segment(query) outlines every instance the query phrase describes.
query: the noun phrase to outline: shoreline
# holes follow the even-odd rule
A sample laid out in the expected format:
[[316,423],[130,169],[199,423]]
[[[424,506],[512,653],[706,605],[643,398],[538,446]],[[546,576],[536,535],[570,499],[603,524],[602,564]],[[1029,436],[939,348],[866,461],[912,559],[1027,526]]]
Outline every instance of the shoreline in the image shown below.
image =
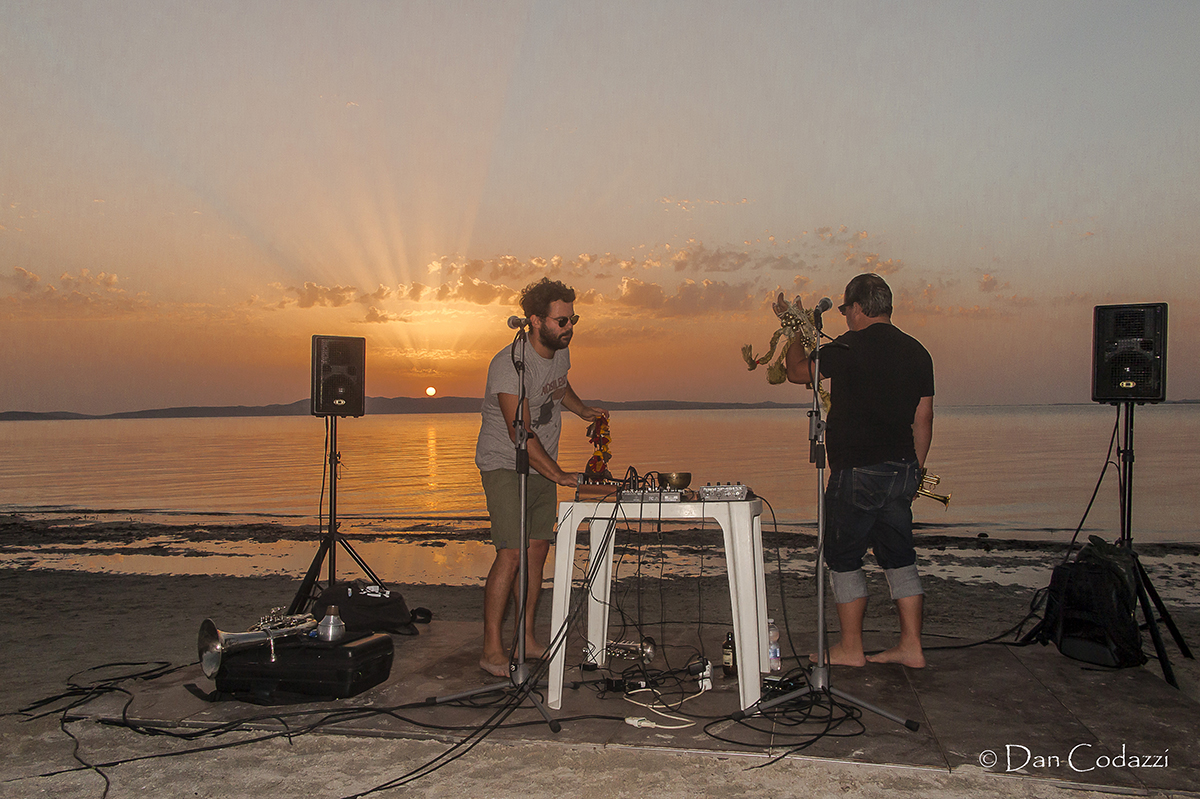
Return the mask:
[[[27,518],[0,514],[0,570],[129,576],[299,579],[309,567],[326,533],[313,524],[295,525],[274,522],[156,523],[130,519],[97,520],[86,515],[66,515],[55,520]],[[493,556],[486,520],[411,520],[399,530],[345,524],[346,538],[387,585],[479,587]],[[925,532],[915,536],[921,574],[971,585],[1009,587],[1031,593],[1048,587],[1053,568],[1071,553],[1069,540],[1024,540]],[[622,525],[618,540],[618,578],[633,572],[683,579],[696,574],[725,574],[723,547],[715,526],[663,522],[659,533],[656,525]],[[1147,543],[1134,545],[1152,583],[1170,607],[1200,607],[1200,543]],[[817,539],[811,529],[784,530],[763,530],[764,563],[768,577],[779,573],[812,580]],[[339,573],[349,580],[363,576],[350,560],[338,556]],[[865,566],[869,574],[877,570],[869,555]],[[549,582],[553,568],[549,561],[543,578]],[[583,567],[583,547],[577,550],[577,563]]]
[[[310,541],[325,535],[324,526],[295,517],[266,514],[199,513],[131,510],[22,509],[18,511],[0,511],[0,547],[114,540],[128,541],[135,537],[175,536],[188,541],[240,540],[268,544],[285,540]],[[356,540],[388,539],[405,540],[489,540],[487,515],[421,516],[384,516],[339,515],[339,529]],[[931,549],[941,548],[1067,552],[1073,533],[1050,529],[1027,531],[1030,537],[977,532],[946,533],[947,524],[914,523],[914,535],[918,548]],[[816,535],[813,522],[784,522],[774,525],[763,523],[764,546],[781,540],[815,541]],[[1135,538],[1134,545],[1139,554],[1154,556],[1179,555],[1200,555],[1200,542],[1180,541],[1140,541]],[[677,541],[690,543],[691,535],[713,529],[713,525],[698,526],[694,523],[664,520],[661,527],[670,528]],[[1093,534],[1111,542],[1111,535],[1086,529],[1079,533],[1074,546],[1081,546]],[[179,517],[180,521],[149,521],[142,517]],[[978,525],[963,525],[963,529],[978,529]]]

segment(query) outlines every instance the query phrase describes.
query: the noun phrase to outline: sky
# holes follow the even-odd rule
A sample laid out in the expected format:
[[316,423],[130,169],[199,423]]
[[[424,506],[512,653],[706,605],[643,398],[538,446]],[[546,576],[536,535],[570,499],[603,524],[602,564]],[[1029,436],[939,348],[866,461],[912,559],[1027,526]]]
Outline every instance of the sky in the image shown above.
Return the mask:
[[[764,352],[777,323],[769,304],[780,291],[810,307],[826,295],[838,306],[846,281],[864,270],[883,274],[896,294],[893,322],[922,341],[934,356],[938,405],[1089,402],[1095,305],[1168,303],[1167,398],[1200,399],[1200,2],[1137,2],[514,2],[40,2],[0,2],[0,410],[106,413],[175,406],[289,403],[309,396],[312,335],[365,336],[368,396],[482,396],[487,361],[509,342],[519,289],[546,274],[578,290],[571,383],[585,400],[808,401],[801,387],[768,385],[764,369],[748,372],[740,348]],[[843,333],[845,321],[831,312],[825,332]]]

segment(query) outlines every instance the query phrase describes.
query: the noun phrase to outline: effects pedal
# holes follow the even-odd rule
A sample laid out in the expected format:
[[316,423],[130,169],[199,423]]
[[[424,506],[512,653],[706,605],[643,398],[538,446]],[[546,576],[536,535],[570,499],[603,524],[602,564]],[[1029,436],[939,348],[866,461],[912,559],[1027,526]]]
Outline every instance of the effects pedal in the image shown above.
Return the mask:
[[715,485],[707,484],[697,489],[698,498],[702,501],[745,501],[751,493],[748,486],[738,483],[723,484],[719,483]]

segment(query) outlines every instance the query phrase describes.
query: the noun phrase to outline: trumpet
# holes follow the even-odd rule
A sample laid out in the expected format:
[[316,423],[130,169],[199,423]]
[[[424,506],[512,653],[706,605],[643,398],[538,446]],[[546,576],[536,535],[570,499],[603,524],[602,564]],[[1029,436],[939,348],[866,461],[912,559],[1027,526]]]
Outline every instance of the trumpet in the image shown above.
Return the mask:
[[950,494],[941,495],[933,492],[932,490],[940,481],[940,477],[929,473],[922,468],[920,483],[917,491],[917,495],[926,497],[942,503],[947,509],[951,498]]
[[210,618],[202,622],[198,637],[198,654],[204,676],[214,678],[220,668],[222,659],[225,653],[267,642],[270,648],[270,662],[276,662],[274,639],[305,634],[318,626],[317,620],[308,613],[293,616],[265,618],[253,629],[246,632],[232,633],[219,630]]

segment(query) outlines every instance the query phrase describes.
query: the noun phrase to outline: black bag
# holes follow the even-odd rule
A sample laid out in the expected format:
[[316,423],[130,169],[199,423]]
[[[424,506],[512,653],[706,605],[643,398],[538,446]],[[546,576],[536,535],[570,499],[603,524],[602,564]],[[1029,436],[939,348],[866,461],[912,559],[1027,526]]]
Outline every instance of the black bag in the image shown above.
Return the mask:
[[[323,591],[312,607],[312,615],[319,620],[323,618],[329,605],[336,605],[348,632],[389,632],[410,636],[419,634],[414,624],[414,614],[408,607],[399,591],[360,580],[346,582],[336,582]],[[424,615],[423,621],[428,621],[428,612],[418,608]]]
[[1137,587],[1137,565],[1128,549],[1112,545],[1097,536],[1091,536],[1074,561],[1060,564],[1052,573],[1044,619],[1035,631],[1035,638],[1043,643],[1053,642],[1062,654],[1070,658],[1097,665],[1119,668],[1140,666],[1148,660],[1142,650],[1141,632],[1136,616],[1138,606]]

